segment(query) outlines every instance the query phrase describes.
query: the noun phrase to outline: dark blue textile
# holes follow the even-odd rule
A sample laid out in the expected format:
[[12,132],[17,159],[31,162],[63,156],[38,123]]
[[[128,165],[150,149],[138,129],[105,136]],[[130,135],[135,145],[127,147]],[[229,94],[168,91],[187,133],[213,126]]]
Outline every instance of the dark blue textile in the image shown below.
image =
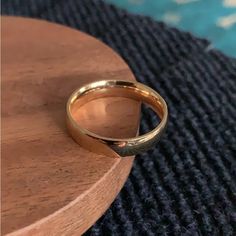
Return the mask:
[[[133,71],[138,81],[146,84],[159,91],[168,103],[170,116],[167,132],[156,148],[136,158],[133,169],[123,189],[111,207],[97,223],[88,231],[86,235],[203,235],[236,235],[236,213],[235,209],[236,197],[236,123],[236,60],[225,56],[221,52],[210,49],[208,41],[196,38],[188,33],[182,32],[146,17],[131,15],[99,0],[69,0],[65,1],[39,0],[8,0],[2,2],[2,13],[40,18],[70,26],[86,32],[100,39],[116,50],[126,61]],[[144,114],[141,127],[142,131],[148,130],[154,119],[151,115]]]

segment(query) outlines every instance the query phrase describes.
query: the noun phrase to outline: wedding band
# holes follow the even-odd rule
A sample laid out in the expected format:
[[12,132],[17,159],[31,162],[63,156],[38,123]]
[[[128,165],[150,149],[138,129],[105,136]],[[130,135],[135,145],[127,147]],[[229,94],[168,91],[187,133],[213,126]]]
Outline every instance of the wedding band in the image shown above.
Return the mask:
[[[99,154],[116,157],[132,156],[147,150],[159,141],[161,136],[166,128],[168,116],[168,111],[166,103],[162,97],[157,92],[145,85],[137,82],[118,80],[103,80],[90,83],[79,88],[69,97],[66,110],[67,119],[67,127],[70,134],[77,143],[86,149]],[[110,138],[101,136],[81,127],[74,119],[72,113],[73,106],[76,102],[76,109],[80,107],[86,103],[93,100],[106,97],[124,97],[129,98],[143,102],[151,107],[158,115],[161,121],[153,130],[143,135],[125,139]]]

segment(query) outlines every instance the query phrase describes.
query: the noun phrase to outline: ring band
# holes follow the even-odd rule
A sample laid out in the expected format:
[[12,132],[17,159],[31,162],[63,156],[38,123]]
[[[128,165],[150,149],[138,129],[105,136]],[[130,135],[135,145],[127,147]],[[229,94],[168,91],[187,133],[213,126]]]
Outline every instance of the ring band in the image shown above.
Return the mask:
[[[83,147],[93,152],[109,156],[118,157],[131,156],[150,149],[160,138],[164,131],[167,124],[168,115],[168,111],[166,103],[162,97],[157,92],[145,85],[137,82],[118,80],[103,80],[101,81],[97,81],[83,86],[78,89],[69,97],[66,110],[67,120],[67,127],[69,132],[75,141]],[[150,106],[157,114],[161,120],[157,127],[151,131],[143,135],[125,139],[114,139],[100,136],[80,126],[74,119],[72,115],[72,109],[74,104],[76,103],[76,108],[80,107],[86,103],[93,100],[106,97],[124,97],[129,98],[143,102]]]

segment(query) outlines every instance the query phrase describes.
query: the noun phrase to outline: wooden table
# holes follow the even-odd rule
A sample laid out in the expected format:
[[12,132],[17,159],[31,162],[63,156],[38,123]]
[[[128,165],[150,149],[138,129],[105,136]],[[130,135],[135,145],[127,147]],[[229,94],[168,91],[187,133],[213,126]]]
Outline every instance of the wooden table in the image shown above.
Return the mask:
[[[134,80],[132,73],[124,61],[111,49],[99,41],[79,31],[62,26],[43,21],[17,17],[2,17],[2,162],[1,166],[2,210],[2,234],[14,235],[78,235],[86,231],[104,212],[110,205],[121,189],[131,169],[133,158],[116,159],[106,156],[101,156],[85,150],[75,143],[66,131],[65,122],[65,104],[68,97],[76,88],[85,83],[103,79],[121,79]],[[97,100],[85,105],[75,116],[78,121],[87,128],[102,135],[117,137],[130,137],[136,134],[139,122],[139,104],[134,101],[122,98],[107,98]]]

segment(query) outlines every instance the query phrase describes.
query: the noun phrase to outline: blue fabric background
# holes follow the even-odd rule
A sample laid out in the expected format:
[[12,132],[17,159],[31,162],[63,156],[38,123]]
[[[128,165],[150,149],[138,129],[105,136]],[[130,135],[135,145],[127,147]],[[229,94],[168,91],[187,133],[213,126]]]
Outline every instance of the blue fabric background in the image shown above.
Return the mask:
[[236,58],[236,0],[107,0],[107,1],[124,8],[131,12],[148,15],[154,18],[154,19],[163,21],[180,29],[189,31],[198,36],[206,38],[212,42],[212,46],[221,50],[225,53]]

